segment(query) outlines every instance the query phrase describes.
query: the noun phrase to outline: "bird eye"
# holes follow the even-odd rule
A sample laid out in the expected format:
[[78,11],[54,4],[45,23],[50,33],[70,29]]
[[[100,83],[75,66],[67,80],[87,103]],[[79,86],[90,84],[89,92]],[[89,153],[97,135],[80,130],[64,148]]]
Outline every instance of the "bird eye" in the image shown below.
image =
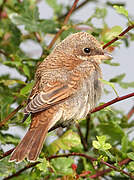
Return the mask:
[[89,48],[84,48],[84,52],[86,53],[90,53],[91,51],[91,49]]

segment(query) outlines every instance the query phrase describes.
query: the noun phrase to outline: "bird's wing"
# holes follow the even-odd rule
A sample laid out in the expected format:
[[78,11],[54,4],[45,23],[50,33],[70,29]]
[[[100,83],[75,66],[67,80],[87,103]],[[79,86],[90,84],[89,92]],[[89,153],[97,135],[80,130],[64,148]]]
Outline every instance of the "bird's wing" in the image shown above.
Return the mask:
[[57,104],[63,101],[69,97],[73,92],[72,87],[67,84],[64,83],[59,81],[49,81],[51,82],[47,83],[42,91],[39,92],[34,90],[35,94],[34,96],[32,92],[30,98],[31,99],[30,101],[25,108],[24,111],[25,114],[31,113],[35,113],[49,108],[52,106]]

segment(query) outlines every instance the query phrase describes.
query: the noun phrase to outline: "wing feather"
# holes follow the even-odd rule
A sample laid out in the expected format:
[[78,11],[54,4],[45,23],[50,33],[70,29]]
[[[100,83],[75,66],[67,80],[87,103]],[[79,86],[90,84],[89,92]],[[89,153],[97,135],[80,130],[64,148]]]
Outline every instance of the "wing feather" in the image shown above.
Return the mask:
[[70,96],[72,94],[71,89],[68,85],[66,85],[59,83],[59,86],[55,86],[55,84],[52,89],[52,84],[50,89],[45,88],[45,90],[47,89],[46,93],[45,91],[43,91],[39,92],[28,104],[25,108],[24,111],[25,114],[32,113],[34,113],[47,109],[52,106],[59,103],[60,102],[64,100]]

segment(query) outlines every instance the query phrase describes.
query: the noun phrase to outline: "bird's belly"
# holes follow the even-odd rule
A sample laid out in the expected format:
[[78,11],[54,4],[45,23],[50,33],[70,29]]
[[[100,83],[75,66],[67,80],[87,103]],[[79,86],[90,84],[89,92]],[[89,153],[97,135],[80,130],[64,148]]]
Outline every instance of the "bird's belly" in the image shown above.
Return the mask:
[[[82,86],[84,87],[72,97],[68,99],[65,103],[63,103],[61,107],[62,111],[62,116],[60,120],[60,123],[63,123],[65,125],[79,119],[84,118],[86,117],[90,110],[94,108],[99,97],[96,95],[98,94],[97,90],[92,87],[91,84],[86,83]],[[100,92],[100,88],[99,86],[99,90]]]

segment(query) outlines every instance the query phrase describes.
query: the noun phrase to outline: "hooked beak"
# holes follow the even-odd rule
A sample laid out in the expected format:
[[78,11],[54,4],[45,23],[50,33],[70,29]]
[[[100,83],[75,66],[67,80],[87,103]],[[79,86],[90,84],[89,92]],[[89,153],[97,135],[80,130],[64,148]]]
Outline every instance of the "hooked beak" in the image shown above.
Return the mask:
[[104,59],[102,60],[111,60],[113,58],[111,54],[106,51],[104,51]]
[[93,60],[97,62],[99,64],[103,63],[102,62],[102,61],[107,60],[111,60],[113,58],[112,55],[105,51],[103,51],[103,54],[99,55],[92,56]]

